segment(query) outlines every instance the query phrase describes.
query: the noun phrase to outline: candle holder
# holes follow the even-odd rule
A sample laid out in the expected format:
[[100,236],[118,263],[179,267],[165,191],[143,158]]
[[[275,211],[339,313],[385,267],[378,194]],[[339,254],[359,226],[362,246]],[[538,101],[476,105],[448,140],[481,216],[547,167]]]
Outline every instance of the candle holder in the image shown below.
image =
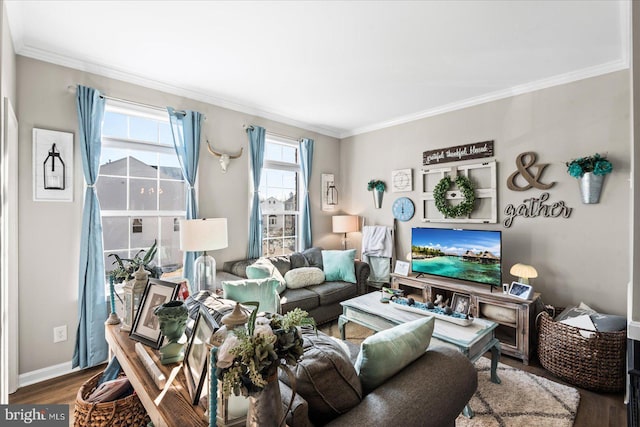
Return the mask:
[[120,319],[116,312],[115,305],[115,297],[114,282],[114,278],[112,274],[109,277],[110,301],[110,305],[111,311],[108,318],[105,323],[109,325],[115,325],[121,323]]

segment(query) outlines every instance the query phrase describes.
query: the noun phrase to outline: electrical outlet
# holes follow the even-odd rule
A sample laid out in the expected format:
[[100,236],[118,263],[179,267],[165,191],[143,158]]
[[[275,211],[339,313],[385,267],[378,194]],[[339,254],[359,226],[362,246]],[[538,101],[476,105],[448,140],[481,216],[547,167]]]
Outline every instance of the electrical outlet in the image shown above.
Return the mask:
[[62,342],[67,340],[67,325],[63,325],[63,326],[54,327],[53,330],[53,335],[54,337],[53,342],[55,343]]

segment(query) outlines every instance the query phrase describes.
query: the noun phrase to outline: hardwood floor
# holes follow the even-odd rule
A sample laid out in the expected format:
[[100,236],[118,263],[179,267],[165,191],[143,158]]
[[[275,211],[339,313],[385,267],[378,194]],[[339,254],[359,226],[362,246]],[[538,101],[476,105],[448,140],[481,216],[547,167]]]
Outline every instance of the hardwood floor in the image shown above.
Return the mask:
[[[18,389],[16,393],[9,396],[9,402],[16,404],[36,403],[40,404],[57,403],[70,405],[70,418],[73,414],[73,407],[78,389],[89,378],[104,368],[104,365]],[[592,392],[578,388],[581,397],[575,422],[573,427],[623,427],[627,425],[626,405],[624,403],[624,393],[613,393],[605,394]],[[570,385],[554,377],[540,366],[536,359],[528,366],[523,365],[520,361],[503,355],[501,362],[511,366],[560,383]],[[358,343],[366,336],[365,332],[347,328],[347,339]],[[339,336],[336,322],[318,328],[324,332],[334,336]],[[69,425],[73,425],[71,419]]]

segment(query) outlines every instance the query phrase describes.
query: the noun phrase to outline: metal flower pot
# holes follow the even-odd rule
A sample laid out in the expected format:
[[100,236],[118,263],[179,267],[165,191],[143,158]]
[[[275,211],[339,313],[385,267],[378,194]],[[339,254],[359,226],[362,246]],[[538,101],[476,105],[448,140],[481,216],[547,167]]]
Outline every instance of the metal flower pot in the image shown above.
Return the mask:
[[596,175],[591,172],[586,172],[579,180],[581,195],[583,204],[594,204],[599,203],[600,196],[603,182],[606,175]]
[[384,192],[376,189],[373,190],[374,205],[376,209],[380,209],[382,206],[383,196]]

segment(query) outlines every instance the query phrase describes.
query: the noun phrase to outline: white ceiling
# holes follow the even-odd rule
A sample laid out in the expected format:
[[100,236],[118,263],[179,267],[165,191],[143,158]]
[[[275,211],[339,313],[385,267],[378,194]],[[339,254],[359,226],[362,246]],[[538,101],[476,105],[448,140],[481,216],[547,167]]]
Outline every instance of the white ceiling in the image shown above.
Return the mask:
[[629,67],[629,27],[630,5],[628,1],[387,1],[257,2],[167,1],[28,1],[5,0],[16,53],[134,83],[291,124],[336,137],[344,137],[512,95]]

